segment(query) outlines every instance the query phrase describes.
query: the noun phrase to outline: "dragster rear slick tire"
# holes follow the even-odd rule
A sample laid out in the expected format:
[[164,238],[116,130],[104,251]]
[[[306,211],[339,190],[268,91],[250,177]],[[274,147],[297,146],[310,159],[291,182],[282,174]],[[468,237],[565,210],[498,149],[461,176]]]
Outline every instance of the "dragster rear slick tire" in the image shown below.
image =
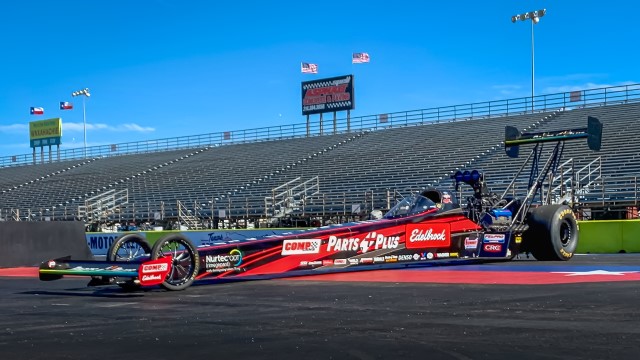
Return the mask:
[[542,261],[565,261],[572,258],[578,244],[579,232],[578,224],[572,209],[565,205],[546,205],[531,210],[528,217],[528,223],[530,227],[523,235],[523,248],[531,252],[536,259]]
[[192,284],[199,272],[200,264],[200,259],[199,254],[196,248],[190,240],[181,234],[167,234],[159,239],[154,245],[151,251],[151,259],[154,260],[167,256],[172,256],[172,262],[171,269],[161,286],[166,289],[174,291],[183,290]]
[[[146,256],[148,257],[151,253],[151,246],[145,238],[138,234],[134,233],[126,234],[116,239],[109,249],[106,257],[107,261],[131,261],[138,258]],[[130,278],[110,278],[108,282],[116,284],[125,290],[130,291],[136,290],[140,288],[140,285]]]

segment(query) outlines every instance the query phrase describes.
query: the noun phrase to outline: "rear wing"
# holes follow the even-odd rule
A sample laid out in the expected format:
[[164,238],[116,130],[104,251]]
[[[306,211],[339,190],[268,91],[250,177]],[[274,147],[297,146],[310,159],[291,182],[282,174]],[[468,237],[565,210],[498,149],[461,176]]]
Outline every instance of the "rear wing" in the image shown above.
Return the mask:
[[583,128],[551,131],[532,133],[521,133],[516,127],[508,126],[505,127],[505,152],[510,157],[518,157],[520,145],[535,143],[553,142],[582,139],[586,137],[588,146],[592,150],[599,151],[601,147],[602,130],[603,125],[597,118],[589,116],[587,127]]

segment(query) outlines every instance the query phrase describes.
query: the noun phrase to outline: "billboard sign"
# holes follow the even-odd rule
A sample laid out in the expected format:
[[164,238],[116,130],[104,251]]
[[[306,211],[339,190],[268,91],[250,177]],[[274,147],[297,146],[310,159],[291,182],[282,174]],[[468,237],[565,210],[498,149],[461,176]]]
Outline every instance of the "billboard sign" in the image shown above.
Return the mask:
[[53,118],[50,119],[29,122],[30,146],[33,147],[38,147],[50,145],[61,145],[62,127],[62,118]]
[[354,87],[354,75],[345,75],[343,76],[335,77],[302,82],[302,114],[305,115],[330,112],[350,110],[355,108]]

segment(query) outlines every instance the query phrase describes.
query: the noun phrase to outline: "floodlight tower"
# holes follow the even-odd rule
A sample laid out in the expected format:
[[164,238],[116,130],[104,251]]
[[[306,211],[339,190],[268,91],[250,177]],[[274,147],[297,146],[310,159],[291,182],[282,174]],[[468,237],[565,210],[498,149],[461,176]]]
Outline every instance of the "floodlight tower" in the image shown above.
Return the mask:
[[541,10],[526,12],[528,13],[518,14],[511,17],[512,24],[519,20],[522,21],[531,20],[531,102],[532,114],[534,110],[534,52],[534,25],[538,23],[542,17],[546,14],[546,9],[541,9]]
[[84,149],[83,154],[85,159],[87,155],[86,151],[87,151],[86,129],[86,118],[85,101],[86,97],[90,97],[90,93],[88,88],[86,88],[81,90],[75,91],[72,93],[72,97],[83,96],[83,118],[84,140]]

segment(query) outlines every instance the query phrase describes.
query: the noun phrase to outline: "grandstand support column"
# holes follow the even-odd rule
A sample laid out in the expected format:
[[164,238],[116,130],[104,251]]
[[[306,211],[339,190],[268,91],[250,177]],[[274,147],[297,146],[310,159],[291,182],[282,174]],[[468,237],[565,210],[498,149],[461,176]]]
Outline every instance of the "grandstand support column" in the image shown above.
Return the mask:
[[52,148],[50,144],[49,147],[49,163],[52,163]]
[[37,148],[33,147],[33,165],[36,165],[36,149]]
[[337,134],[337,112],[334,111],[333,114],[333,134]]
[[57,160],[59,163],[60,159],[60,146],[58,143],[57,148]]
[[308,113],[306,116],[306,136],[309,137],[310,135],[310,116]]
[[347,132],[350,132],[350,110],[347,110]]
[[320,135],[323,135],[323,113],[320,113],[319,128]]
[[41,159],[41,164],[44,164],[44,146],[42,146],[40,147],[41,151],[40,157]]

